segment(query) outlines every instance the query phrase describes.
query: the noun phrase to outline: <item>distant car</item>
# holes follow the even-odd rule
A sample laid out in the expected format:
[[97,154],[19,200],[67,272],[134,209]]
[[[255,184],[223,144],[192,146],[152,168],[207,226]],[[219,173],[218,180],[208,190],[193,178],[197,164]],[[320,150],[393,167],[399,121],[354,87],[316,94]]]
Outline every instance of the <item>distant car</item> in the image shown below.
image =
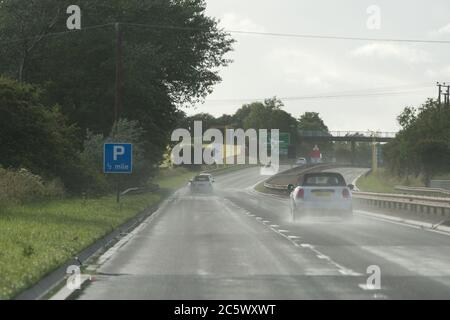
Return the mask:
[[215,182],[215,179],[212,174],[206,173],[200,173],[199,176],[204,176],[208,177],[212,184],[213,183]]
[[191,180],[189,185],[191,193],[212,193],[214,189],[213,184],[215,180],[211,174],[199,174]]
[[303,166],[307,164],[307,159],[305,158],[298,158],[295,163],[296,166]]
[[312,173],[305,174],[300,185],[296,187],[289,185],[288,188],[291,192],[290,197],[290,203],[291,213],[293,221],[303,217],[326,216],[334,216],[341,217],[345,219],[351,219],[353,215],[352,196],[351,192],[355,187],[352,185],[347,185],[343,176],[338,173],[324,172]]

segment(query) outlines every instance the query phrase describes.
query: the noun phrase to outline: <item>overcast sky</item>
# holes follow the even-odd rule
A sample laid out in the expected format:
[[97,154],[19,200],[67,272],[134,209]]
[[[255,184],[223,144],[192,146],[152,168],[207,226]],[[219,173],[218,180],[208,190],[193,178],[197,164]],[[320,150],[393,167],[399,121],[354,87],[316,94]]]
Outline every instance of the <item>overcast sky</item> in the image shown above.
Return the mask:
[[[296,118],[306,111],[319,112],[331,130],[369,130],[398,131],[396,117],[405,106],[418,106],[429,97],[437,97],[436,81],[450,82],[450,44],[437,44],[310,39],[233,34],[237,42],[230,56],[235,62],[220,72],[223,80],[205,102],[194,109],[187,110],[188,114],[207,112],[217,116],[234,113],[245,102],[239,99],[256,99],[275,96],[288,98],[333,95],[395,92],[395,95],[307,99],[284,99],[284,109]],[[276,0],[207,0],[208,14],[221,20],[221,26],[228,30],[339,36],[352,37],[438,40],[450,40],[450,0],[392,0],[376,1],[354,0]],[[367,28],[368,10],[371,5],[377,5],[381,10],[381,28],[377,30]]]

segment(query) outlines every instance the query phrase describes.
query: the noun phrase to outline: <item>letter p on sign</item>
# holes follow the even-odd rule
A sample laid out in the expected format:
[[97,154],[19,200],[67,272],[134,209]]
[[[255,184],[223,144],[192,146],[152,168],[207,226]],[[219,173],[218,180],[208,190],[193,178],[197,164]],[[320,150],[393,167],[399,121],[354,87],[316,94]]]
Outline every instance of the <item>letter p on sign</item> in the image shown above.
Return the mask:
[[117,161],[119,156],[123,156],[125,153],[125,147],[120,145],[114,145],[113,148],[113,157],[114,161]]

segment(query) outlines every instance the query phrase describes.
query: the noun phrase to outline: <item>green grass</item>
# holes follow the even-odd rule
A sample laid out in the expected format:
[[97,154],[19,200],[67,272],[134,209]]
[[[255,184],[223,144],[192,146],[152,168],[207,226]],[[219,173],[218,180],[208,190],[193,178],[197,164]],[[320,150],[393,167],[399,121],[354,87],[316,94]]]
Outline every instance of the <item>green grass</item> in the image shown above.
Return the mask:
[[[79,252],[90,245],[145,209],[160,202],[164,198],[164,192],[147,194],[124,196],[121,201],[121,206],[117,205],[114,196],[86,200],[80,199],[68,199],[22,205],[0,207],[0,299],[10,299],[39,280],[48,273],[75,256]],[[159,175],[156,182],[164,189],[177,189],[187,182],[196,173],[182,169],[167,170]]]
[[444,174],[438,175],[434,177],[433,176],[433,180],[450,180],[450,172],[449,174]]
[[418,178],[414,177],[404,178],[397,177],[380,168],[376,174],[371,173],[370,175],[361,177],[357,182],[357,187],[362,191],[368,192],[385,193],[399,193],[399,191],[395,190],[395,186],[409,186],[413,187],[416,186],[418,187],[423,185],[422,181]]
[[184,168],[177,168],[175,169],[162,169],[159,174],[154,180],[153,182],[159,185],[163,189],[176,189],[188,183],[190,179],[194,177],[198,173]]

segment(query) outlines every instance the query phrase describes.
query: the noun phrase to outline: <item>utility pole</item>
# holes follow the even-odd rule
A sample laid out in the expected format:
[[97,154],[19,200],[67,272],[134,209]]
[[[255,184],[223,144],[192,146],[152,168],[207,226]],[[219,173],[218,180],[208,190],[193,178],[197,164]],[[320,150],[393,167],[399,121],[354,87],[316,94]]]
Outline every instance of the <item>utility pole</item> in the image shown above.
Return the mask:
[[378,148],[376,139],[378,135],[378,132],[373,131],[371,132],[372,140],[372,172],[375,173],[378,171]]
[[437,83],[438,91],[438,100],[439,108],[441,107],[441,103],[442,87],[442,83],[441,85],[438,81]]
[[445,101],[445,105],[447,109],[448,108],[450,104],[450,85],[446,85],[444,82],[445,89],[446,87],[446,92],[444,92]]
[[117,130],[117,125],[120,118],[121,113],[123,105],[123,39],[122,32],[120,27],[120,23],[115,23],[116,41],[116,63],[115,86],[115,100],[114,123],[114,130]]
[[[116,62],[115,79],[115,96],[114,117],[114,121],[112,133],[114,137],[118,132],[118,122],[120,118],[121,113],[123,104],[123,45],[122,32],[120,27],[120,23],[115,23],[116,47],[116,54],[115,58]],[[116,202],[120,203],[121,182],[120,184],[121,177],[117,177],[116,186]]]

